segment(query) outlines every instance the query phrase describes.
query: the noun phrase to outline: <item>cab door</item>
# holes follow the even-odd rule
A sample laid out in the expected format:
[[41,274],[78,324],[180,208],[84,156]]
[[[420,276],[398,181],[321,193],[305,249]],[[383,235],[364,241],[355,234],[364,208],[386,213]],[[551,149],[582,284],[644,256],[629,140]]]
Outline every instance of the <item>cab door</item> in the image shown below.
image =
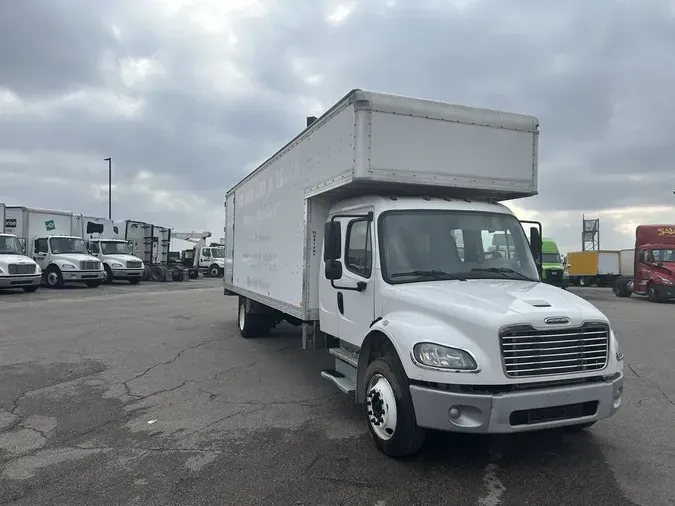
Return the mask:
[[647,249],[641,248],[636,256],[634,278],[634,291],[640,293],[645,293],[647,289],[646,286],[649,280],[651,274],[651,270],[649,264],[649,252]]
[[40,267],[43,271],[47,267],[48,263],[48,238],[36,238],[34,241],[33,259]]
[[338,338],[357,346],[361,345],[374,319],[374,309],[375,279],[373,265],[373,246],[374,240],[372,219],[365,217],[340,218],[343,234],[343,277],[334,283],[336,287],[335,294],[337,309]]

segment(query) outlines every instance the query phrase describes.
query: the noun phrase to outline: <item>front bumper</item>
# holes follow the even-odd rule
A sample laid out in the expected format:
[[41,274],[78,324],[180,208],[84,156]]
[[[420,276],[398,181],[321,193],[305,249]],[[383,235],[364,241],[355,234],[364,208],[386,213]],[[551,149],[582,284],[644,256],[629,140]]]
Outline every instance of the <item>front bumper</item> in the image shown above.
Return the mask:
[[592,422],[606,418],[616,413],[620,407],[623,391],[623,373],[618,373],[612,377],[600,382],[496,394],[480,394],[452,392],[415,385],[410,387],[418,425],[426,428],[447,431],[473,433],[512,433],[561,427]]
[[42,277],[41,273],[40,275],[22,275],[0,276],[0,288],[18,288],[26,286],[31,286],[40,285]]
[[143,277],[144,269],[112,269],[112,275],[113,279],[130,279],[139,278]]
[[77,271],[61,270],[64,282],[83,282],[93,280],[103,280],[105,277],[105,270],[97,271]]
[[675,286],[669,285],[670,286],[664,285],[654,285],[658,298],[664,299],[675,298]]

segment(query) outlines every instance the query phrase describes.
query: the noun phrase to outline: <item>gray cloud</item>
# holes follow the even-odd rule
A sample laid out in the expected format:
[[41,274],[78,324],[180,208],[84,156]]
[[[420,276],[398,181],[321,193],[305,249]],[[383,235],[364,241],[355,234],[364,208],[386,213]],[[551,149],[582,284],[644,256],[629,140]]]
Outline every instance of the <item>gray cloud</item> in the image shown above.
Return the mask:
[[[675,123],[675,103],[669,98],[675,85],[675,18],[665,2],[538,2],[531,0],[476,0],[460,10],[448,2],[399,0],[392,9],[377,1],[362,5],[338,27],[325,24],[328,1],[271,3],[266,16],[240,16],[233,20],[234,46],[230,36],[209,34],[190,22],[188,7],[171,19],[158,5],[123,2],[96,4],[82,0],[24,1],[5,5],[0,21],[0,98],[4,87],[33,108],[31,114],[0,112],[0,172],[30,174],[34,183],[10,179],[0,190],[0,198],[43,206],[106,209],[105,198],[94,194],[105,168],[102,157],[114,157],[117,207],[130,216],[157,216],[176,221],[179,226],[221,228],[222,193],[243,175],[244,168],[269,155],[299,131],[314,99],[327,107],[351,88],[358,87],[533,114],[541,118],[541,153],[540,196],[517,204],[540,211],[569,211],[572,224],[582,211],[632,206],[673,205],[675,147],[671,139]],[[109,97],[89,106],[86,98],[42,112],[39,104],[81,90],[143,103],[138,115],[112,114]],[[194,210],[171,210],[132,192],[140,172],[154,173],[153,185],[178,199],[187,198]],[[131,57],[153,59],[162,71],[148,83],[127,84],[120,73],[120,60]],[[48,191],[39,178],[41,174],[58,174],[67,195]],[[572,241],[566,222],[553,227]],[[13,162],[1,153],[12,152]]]

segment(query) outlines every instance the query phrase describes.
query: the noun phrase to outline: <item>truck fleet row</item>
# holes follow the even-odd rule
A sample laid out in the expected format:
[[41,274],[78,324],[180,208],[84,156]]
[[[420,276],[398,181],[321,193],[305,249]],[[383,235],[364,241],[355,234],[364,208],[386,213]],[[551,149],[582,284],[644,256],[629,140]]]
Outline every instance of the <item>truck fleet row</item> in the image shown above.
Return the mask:
[[131,220],[117,221],[66,212],[0,204],[0,288],[21,288],[28,293],[34,291],[42,284],[55,289],[69,283],[81,283],[92,288],[116,280],[125,280],[132,284],[138,284],[144,279],[164,281],[171,277],[175,280],[182,279],[183,266],[171,265],[169,251],[171,229]]
[[[238,327],[244,339],[266,334],[282,320],[302,328],[302,348],[328,348],[335,365],[320,374],[362,407],[364,420],[375,445],[392,458],[417,452],[428,429],[473,433],[511,433],[557,427],[584,428],[616,413],[622,403],[624,358],[609,321],[596,307],[576,295],[542,282],[542,225],[518,220],[500,201],[537,195],[539,122],[535,117],[383,94],[354,90],[298,135],[225,194],[225,295],[238,297]],[[505,248],[498,247],[503,235]]]

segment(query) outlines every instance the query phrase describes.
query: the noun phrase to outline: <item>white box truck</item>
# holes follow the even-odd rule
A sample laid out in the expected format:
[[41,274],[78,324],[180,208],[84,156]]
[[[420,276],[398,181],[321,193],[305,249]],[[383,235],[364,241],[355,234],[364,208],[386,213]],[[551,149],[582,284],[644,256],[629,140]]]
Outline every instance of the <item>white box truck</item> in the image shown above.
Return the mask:
[[6,218],[5,210],[6,208],[4,203],[0,203],[0,289],[16,289],[20,288],[27,292],[35,292],[39,287],[41,282],[42,274],[41,270],[37,263],[25,255],[24,248],[19,239],[16,235],[5,232],[5,226],[8,224],[13,230],[14,218]]
[[[375,445],[392,458],[415,453],[423,444],[426,429],[476,433],[511,433],[559,427],[584,428],[617,412],[622,400],[624,359],[608,318],[589,302],[562,289],[541,282],[541,225],[529,226],[530,242],[521,223],[500,200],[529,197],[537,193],[538,161],[538,120],[534,117],[411,98],[354,90],[318,119],[310,118],[306,129],[225,194],[226,250],[225,294],[238,296],[238,327],[245,339],[265,333],[282,320],[301,326],[304,349],[326,345],[336,361],[333,369],[320,373],[363,407],[364,418]],[[505,234],[514,248],[507,253],[490,251],[494,234]]]
[[129,242],[120,238],[119,226],[110,219],[79,215],[75,215],[74,220],[74,227],[73,234],[84,238],[89,253],[99,259],[103,264],[105,275],[104,283],[110,284],[115,280],[125,280],[134,285],[139,284],[143,278],[144,270],[144,264],[141,259],[131,254],[132,246]]
[[46,285],[51,288],[58,288],[67,283],[83,283],[90,287],[98,287],[106,276],[100,261],[88,254],[83,238],[72,235],[74,216],[72,212],[59,211],[22,207],[8,207],[6,209],[6,220],[11,219],[12,227],[7,230],[25,240],[26,251],[41,268]]

